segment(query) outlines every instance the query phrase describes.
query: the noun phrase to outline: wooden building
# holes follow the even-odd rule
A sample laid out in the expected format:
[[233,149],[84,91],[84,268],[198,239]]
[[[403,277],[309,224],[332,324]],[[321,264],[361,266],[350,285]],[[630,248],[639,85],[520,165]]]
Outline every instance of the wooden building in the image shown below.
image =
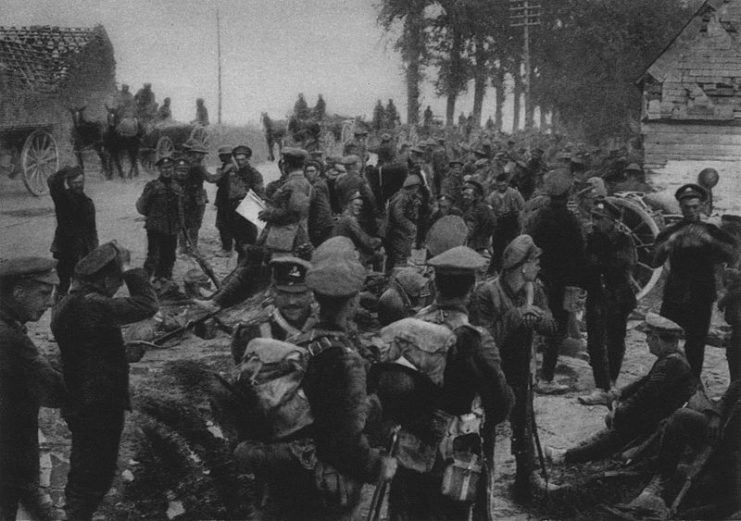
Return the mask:
[[[90,119],[104,120],[106,112],[104,104],[115,91],[115,63],[112,45],[103,27],[99,25],[92,28],[65,28],[46,26],[16,27],[0,27],[0,127],[22,129],[38,127],[50,128],[64,156],[70,152],[70,133],[72,122],[69,108],[86,106],[86,116]],[[5,138],[5,148],[16,145]]]
[[643,94],[641,130],[644,138],[645,162],[648,167],[658,167],[670,160],[741,160],[741,0],[707,0],[679,33],[647,69],[639,81]]

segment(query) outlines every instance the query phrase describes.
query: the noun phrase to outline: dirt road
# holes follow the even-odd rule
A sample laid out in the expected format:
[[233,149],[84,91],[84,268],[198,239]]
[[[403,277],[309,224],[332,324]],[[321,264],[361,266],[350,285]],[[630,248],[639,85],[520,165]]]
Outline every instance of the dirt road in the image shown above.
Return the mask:
[[[559,447],[569,447],[602,427],[605,409],[600,407],[583,407],[576,402],[576,397],[591,390],[593,385],[590,367],[580,358],[563,357],[557,369],[557,379],[575,382],[570,393],[560,396],[537,396],[535,406],[542,443]],[[0,257],[27,255],[48,255],[55,224],[52,202],[49,197],[35,198],[28,195],[20,182],[3,179],[0,183]],[[86,190],[96,203],[98,229],[101,242],[116,239],[132,251],[132,264],[139,265],[144,261],[146,245],[142,219],[135,211],[134,204],[150,176],[143,175],[134,181],[103,181],[95,175],[88,179]],[[494,519],[519,520],[533,519],[534,514],[513,503],[509,489],[514,478],[514,462],[510,453],[508,428],[505,424],[497,441],[496,452],[498,481],[495,488]],[[189,342],[187,346],[149,354],[140,362],[132,365],[132,383],[141,375],[156,371],[165,361],[179,358],[196,359],[214,354],[215,350],[227,350],[228,338],[223,336],[207,342]],[[626,361],[618,384],[624,384],[647,372],[654,360],[645,346],[643,335],[632,328],[638,323],[632,323],[628,335]],[[708,347],[704,376],[712,395],[720,394],[727,384],[727,372],[723,350]],[[201,245],[206,254],[214,252],[218,247],[213,204],[209,203],[204,220]],[[46,348],[54,350],[53,339],[49,336],[49,313],[39,323],[30,326],[32,338]],[[210,257],[218,274],[222,276],[231,270],[236,260]],[[273,163],[258,165],[267,182],[276,178],[278,171]],[[196,265],[186,258],[178,257],[175,279]],[[64,479],[64,472],[56,471],[57,494]],[[63,468],[64,448],[54,461]],[[208,185],[209,199],[214,200],[214,185]]]

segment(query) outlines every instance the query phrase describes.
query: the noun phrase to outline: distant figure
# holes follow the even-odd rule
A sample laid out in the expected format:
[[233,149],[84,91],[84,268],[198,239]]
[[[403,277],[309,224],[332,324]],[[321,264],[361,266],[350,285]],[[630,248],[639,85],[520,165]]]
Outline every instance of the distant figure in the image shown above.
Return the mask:
[[308,119],[309,113],[309,109],[304,97],[303,93],[299,93],[298,98],[294,106],[294,114],[299,120],[303,120]]
[[491,116],[489,116],[485,124],[485,126],[486,130],[490,131],[494,130],[495,126],[494,121],[493,121]]
[[197,123],[204,126],[209,126],[209,120],[208,111],[204,103],[203,98],[197,98],[196,103],[196,119],[191,123]]
[[432,125],[433,121],[433,113],[429,104],[423,114],[423,124],[425,127],[429,127]]
[[388,128],[393,129],[397,123],[398,119],[399,119],[398,112],[392,99],[389,99],[386,108],[385,112],[387,124]]
[[137,115],[145,121],[150,121],[155,117],[157,109],[156,108],[156,97],[154,93],[151,89],[151,83],[144,83],[142,88],[138,90],[134,97],[137,108]]
[[374,131],[379,131],[383,128],[385,116],[385,110],[382,103],[380,99],[378,99],[373,111],[373,118],[372,123]]
[[326,103],[321,93],[318,96],[317,102],[314,108],[314,113],[316,120],[321,120],[325,118],[326,112]]
[[115,108],[119,120],[136,116],[136,103],[134,97],[129,90],[129,85],[122,83],[121,90],[116,93],[115,100]]
[[171,108],[170,104],[172,100],[168,97],[166,97],[163,102],[163,105],[160,106],[157,112],[156,119],[159,122],[168,121],[172,119]]
[[458,126],[462,129],[466,126],[466,122],[467,122],[465,114],[462,112],[461,112],[458,119]]

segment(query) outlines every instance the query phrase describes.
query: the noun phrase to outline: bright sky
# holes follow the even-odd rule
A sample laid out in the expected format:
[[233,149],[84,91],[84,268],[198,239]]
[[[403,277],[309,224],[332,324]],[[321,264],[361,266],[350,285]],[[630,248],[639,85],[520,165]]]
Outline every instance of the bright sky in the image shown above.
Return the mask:
[[[323,94],[330,113],[371,116],[376,100],[392,98],[405,118],[405,91],[400,58],[389,37],[376,24],[375,0],[1,0],[0,5],[0,24],[5,25],[56,25],[68,27],[103,24],[114,46],[118,83],[128,83],[133,93],[145,82],[151,82],[158,101],[171,96],[175,119],[187,121],[195,116],[195,98],[204,97],[213,123],[217,118],[217,60],[216,11],[218,6],[221,16],[223,82],[223,121],[229,123],[257,122],[263,110],[277,120],[291,110],[299,92],[303,92],[310,106],[314,104],[319,93]],[[422,100],[423,108],[430,103],[436,115],[443,116],[445,101],[434,96],[428,85]],[[471,94],[457,103],[456,114],[472,110]],[[484,108],[484,120],[493,110],[494,92],[490,90]]]

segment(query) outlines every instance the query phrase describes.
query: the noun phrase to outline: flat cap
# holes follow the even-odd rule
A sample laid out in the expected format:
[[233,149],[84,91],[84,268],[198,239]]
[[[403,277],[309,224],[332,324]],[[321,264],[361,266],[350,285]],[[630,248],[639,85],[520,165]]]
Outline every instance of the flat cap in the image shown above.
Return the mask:
[[622,215],[621,209],[609,201],[605,199],[600,199],[596,201],[591,210],[591,214],[596,216],[609,218],[615,220],[619,220]]
[[462,160],[458,159],[454,159],[450,161],[449,162],[449,166],[459,165],[463,166],[464,164],[464,162]]
[[357,136],[361,136],[368,135],[368,131],[360,126],[353,131],[353,134]]
[[419,154],[423,154],[425,153],[423,149],[418,146],[414,146],[409,150],[413,153]]
[[684,332],[683,328],[671,320],[658,314],[651,312],[647,312],[645,319],[645,327],[666,336],[674,336],[679,337],[683,336]]
[[418,272],[415,268],[409,267],[399,268],[394,274],[393,278],[408,294],[414,297],[419,296],[428,283],[428,279]]
[[251,158],[252,154],[253,153],[251,148],[247,145],[238,145],[232,149],[232,155],[236,157],[238,155],[242,154],[247,156],[247,158]]
[[191,165],[187,158],[184,157],[180,157],[175,160],[175,168],[178,169],[185,169],[185,170],[189,169]]
[[168,154],[164,154],[166,155],[161,156],[155,163],[156,166],[160,167],[172,165],[174,164],[174,160],[172,156]]
[[120,251],[112,242],[108,242],[97,247],[76,263],[74,270],[74,275],[78,277],[89,277],[94,275],[103,269],[110,263],[116,260],[119,255]]
[[542,250],[536,246],[531,236],[526,234],[518,236],[509,243],[503,252],[502,261],[502,269],[507,270],[514,268],[526,262],[527,260],[538,257],[542,254]]
[[625,167],[625,171],[635,171],[640,172],[642,171],[641,166],[636,163],[630,163]]
[[704,203],[707,199],[707,192],[704,188],[697,184],[690,183],[682,186],[675,192],[675,197],[677,201],[681,201],[684,199],[694,198],[698,198]]
[[585,160],[582,154],[576,153],[578,154],[572,154],[570,158],[569,158],[571,163],[580,164],[585,164]]
[[428,264],[434,268],[438,273],[457,274],[461,274],[474,273],[484,267],[488,261],[474,250],[466,246],[457,246],[446,251],[434,257],[428,261]]
[[221,145],[223,146],[219,146],[217,151],[217,155],[231,155],[233,150],[232,146],[226,145]]
[[335,255],[330,252],[321,251],[325,247],[334,249],[334,245],[327,245],[327,241],[318,247],[313,258],[312,266],[306,274],[306,285],[316,293],[331,297],[349,297],[358,293],[363,286],[366,276],[366,271],[357,258],[350,257],[348,253],[343,252],[339,255]]
[[544,188],[545,192],[548,196],[557,197],[566,195],[573,186],[573,177],[566,169],[558,169],[548,172],[544,177]]
[[346,173],[347,170],[346,170],[345,166],[339,163],[337,163],[333,165],[332,169],[333,169],[339,173]]
[[65,179],[70,179],[84,174],[82,168],[76,165],[74,166],[66,166],[60,170],[60,171]]
[[486,158],[483,158],[476,160],[474,164],[477,168],[485,167],[489,165],[489,160]]
[[303,159],[305,160],[309,158],[309,154],[306,150],[299,148],[287,147],[283,149],[282,153],[284,157],[288,157],[296,159]]
[[276,288],[282,291],[293,292],[302,292],[308,289],[305,282],[306,273],[311,267],[311,263],[303,259],[293,256],[280,256],[271,259],[270,264],[272,271],[273,282]]
[[32,280],[48,284],[55,285],[59,284],[59,280],[56,269],[57,264],[57,260],[40,257],[15,257],[0,263],[0,280],[15,279],[19,278]]
[[390,134],[386,133],[385,133],[381,135],[381,141],[386,142],[391,141],[392,137]]
[[473,152],[476,156],[483,157],[488,157],[488,153],[482,149],[474,149]]
[[462,217],[454,215],[443,216],[433,224],[427,235],[427,249],[432,257],[436,256],[452,248],[464,245],[468,234],[468,229],[466,224]]
[[603,178],[594,176],[587,179],[588,188],[592,193],[593,196],[600,197],[607,197],[607,191]]
[[358,260],[359,255],[354,244],[350,238],[343,236],[336,236],[328,239],[322,243],[314,251],[312,257],[312,265],[323,261],[329,257],[345,257]]
[[403,183],[403,188],[404,188],[421,185],[423,183],[422,182],[419,176],[415,174],[411,174],[406,177]]
[[473,188],[475,192],[483,196],[485,192],[482,184],[474,179],[468,179],[464,182],[463,187],[464,189],[469,188]]
[[341,159],[341,164],[345,165],[346,166],[355,164],[360,162],[361,158],[357,155],[353,154],[345,156]]

